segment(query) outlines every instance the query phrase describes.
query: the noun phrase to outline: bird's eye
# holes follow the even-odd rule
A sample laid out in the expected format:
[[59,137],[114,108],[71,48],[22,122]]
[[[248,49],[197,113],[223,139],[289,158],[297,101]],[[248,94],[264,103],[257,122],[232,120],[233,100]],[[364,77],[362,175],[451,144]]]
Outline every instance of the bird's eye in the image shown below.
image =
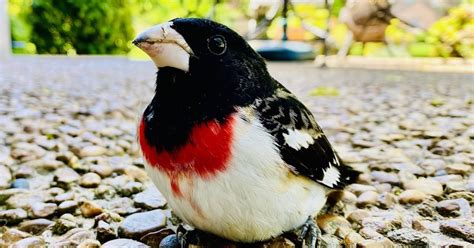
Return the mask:
[[227,48],[227,45],[224,37],[220,35],[216,35],[211,37],[207,40],[208,44],[208,48],[211,53],[215,55],[220,55],[224,54]]

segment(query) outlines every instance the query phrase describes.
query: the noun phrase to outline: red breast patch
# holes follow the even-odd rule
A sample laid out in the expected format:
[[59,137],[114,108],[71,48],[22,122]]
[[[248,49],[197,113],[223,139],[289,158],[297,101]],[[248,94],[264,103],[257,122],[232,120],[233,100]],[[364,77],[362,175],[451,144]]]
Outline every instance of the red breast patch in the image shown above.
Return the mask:
[[230,116],[223,124],[216,121],[210,121],[199,125],[193,128],[190,134],[187,144],[172,152],[163,151],[159,152],[152,146],[147,141],[144,133],[146,125],[142,119],[139,125],[139,142],[145,158],[150,165],[168,174],[171,181],[171,187],[174,193],[180,195],[179,185],[176,179],[180,176],[194,174],[204,178],[209,178],[226,169],[228,161],[231,155],[231,147],[233,132],[234,116]]

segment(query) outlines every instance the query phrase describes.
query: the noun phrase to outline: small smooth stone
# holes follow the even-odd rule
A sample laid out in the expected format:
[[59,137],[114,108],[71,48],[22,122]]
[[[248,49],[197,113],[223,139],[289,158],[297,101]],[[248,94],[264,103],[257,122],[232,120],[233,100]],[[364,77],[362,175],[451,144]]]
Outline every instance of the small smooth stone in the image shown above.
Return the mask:
[[117,236],[116,232],[115,231],[111,225],[104,221],[100,220],[99,219],[96,230],[97,234],[97,239],[101,242],[103,243],[116,238]]
[[463,181],[463,177],[460,175],[456,175],[450,174],[452,175],[447,175],[432,177],[435,180],[439,182],[444,185],[448,182],[459,182]]
[[454,164],[451,164],[447,165],[445,169],[448,174],[453,174],[468,175],[471,171],[472,173],[472,166],[467,165],[458,163]]
[[4,210],[0,210],[0,220],[2,220],[6,221],[6,224],[14,224],[26,218],[27,218],[27,212],[24,210],[20,208],[16,209],[12,209]]
[[17,179],[15,179],[12,183],[11,188],[28,189],[29,189],[29,183],[27,179],[19,178]]
[[102,213],[103,211],[103,210],[99,205],[92,201],[86,201],[81,204],[80,209],[83,216],[87,218],[93,217]]
[[[262,248],[294,248],[295,246],[295,244],[293,242],[286,238],[276,238],[262,245]],[[224,246],[227,247],[229,246]],[[159,247],[161,248],[161,246]]]
[[135,195],[133,199],[135,203],[135,206],[138,207],[146,209],[155,209],[164,207],[167,203],[165,199],[162,195],[154,186],[149,186],[146,190]]
[[160,243],[159,248],[179,248],[180,246],[179,240],[175,234],[171,234],[162,239]]
[[469,242],[474,242],[474,226],[472,222],[472,220],[459,220],[454,219],[450,220],[446,220],[442,221],[441,220],[440,227],[441,232],[447,235],[461,238]]
[[78,227],[78,221],[73,215],[69,214],[65,214],[60,217],[60,218],[56,220],[52,228],[53,233],[55,234],[59,234],[59,235],[63,234],[72,229]]
[[41,219],[27,220],[21,222],[19,226],[19,230],[27,232],[33,234],[38,235],[42,233],[44,231],[50,226],[54,224],[54,222],[50,220],[42,218]]
[[91,172],[89,173],[87,173],[82,176],[80,181],[80,185],[87,188],[91,188],[96,187],[100,184],[101,180],[101,178],[98,174]]
[[367,227],[373,229],[379,233],[386,233],[390,231],[395,230],[400,228],[402,224],[402,218],[399,213],[395,212],[391,212],[385,211],[387,212],[382,212],[375,216],[368,217],[362,220],[362,225],[365,229]]
[[394,185],[398,184],[400,183],[400,179],[399,179],[397,174],[380,171],[374,171],[370,173],[372,174],[371,175],[374,180],[380,183],[388,183]]
[[55,203],[34,203],[31,208],[31,213],[33,218],[42,218],[47,217],[53,215],[56,211],[58,207]]
[[10,188],[12,177],[11,173],[8,167],[4,165],[0,165],[0,189],[5,189]]
[[359,207],[364,207],[372,205],[374,205],[377,203],[377,199],[379,195],[377,192],[373,191],[367,191],[358,196],[357,205]]
[[380,238],[382,239],[370,240],[362,240],[357,247],[364,248],[378,248],[382,247],[385,248],[391,248],[396,246],[393,243],[393,242],[386,238]]
[[130,239],[120,238],[122,239],[115,239],[107,242],[100,247],[103,248],[115,248],[119,247],[136,248],[148,248],[149,246],[140,242]]
[[13,243],[26,238],[31,237],[31,234],[30,234],[26,232],[15,229],[8,229],[3,233],[2,237],[3,241],[7,242],[8,243]]
[[126,217],[119,227],[118,232],[120,237],[131,238],[138,239],[146,234],[151,232],[156,231],[162,228],[166,225],[166,216],[162,210],[153,210],[146,212],[133,214]]
[[[160,244],[162,243],[163,239],[167,238],[169,236],[175,236],[176,239],[176,237],[175,233],[172,229],[168,228],[165,228],[155,232],[151,232],[141,237],[140,241],[150,246],[151,247],[161,247]],[[175,248],[179,248],[179,245],[178,247]]]
[[99,241],[92,239],[86,239],[77,246],[77,248],[99,248],[101,247],[101,243]]
[[418,247],[426,247],[428,244],[428,240],[425,234],[424,233],[407,228],[404,228],[396,230],[387,233],[387,237],[391,240],[395,242],[400,243],[411,246]]
[[95,165],[91,166],[91,171],[96,173],[102,177],[103,178],[111,176],[113,172],[113,168],[109,165],[103,164],[97,164],[99,165]]
[[392,208],[397,202],[397,198],[394,194],[386,192],[383,193],[378,196],[377,201],[377,202],[380,207],[386,209]]
[[351,224],[344,217],[336,215],[330,214],[322,214],[324,215],[319,215],[317,218],[317,223],[320,228],[326,233],[331,234],[335,234],[336,230],[339,228],[351,228]]
[[352,184],[348,186],[347,185],[346,190],[347,190],[353,193],[358,196],[364,192],[369,191],[376,191],[376,188],[373,186],[361,184]]
[[45,247],[45,243],[42,237],[29,237],[16,242],[12,244],[9,248],[23,248],[27,247],[28,248]]
[[347,219],[352,223],[362,224],[363,219],[367,218],[367,217],[371,216],[370,212],[366,210],[361,209],[357,209],[348,215]]
[[87,147],[83,147],[79,152],[79,156],[83,158],[86,157],[96,156],[100,156],[104,155],[107,151],[107,149],[101,146],[85,146]]
[[121,187],[117,189],[120,195],[125,196],[127,197],[140,192],[143,190],[143,184],[139,182],[133,182],[133,181],[127,183]]
[[407,191],[403,191],[398,197],[399,197],[399,202],[402,204],[417,204],[422,202],[427,196],[425,193],[417,190],[405,190]]
[[359,243],[364,240],[364,239],[361,235],[354,231],[352,231],[344,237],[344,245],[347,247],[357,247],[358,243]]
[[58,210],[59,212],[64,213],[69,212],[73,212],[77,209],[78,205],[79,204],[75,201],[67,200],[69,201],[65,201],[60,204],[59,203]]
[[74,194],[73,192],[65,192],[67,193],[62,193],[55,196],[54,201],[57,202],[61,202],[71,200],[73,200],[75,195]]
[[94,239],[95,237],[94,233],[90,230],[87,230],[83,228],[75,228],[68,231],[60,237],[56,239],[58,244],[63,244],[64,246],[75,247],[76,247],[81,243],[86,240],[90,239]]
[[408,182],[404,183],[404,188],[410,190],[410,189],[415,190],[417,190],[429,195],[437,196],[441,196],[443,193],[443,188],[441,184],[437,181],[430,178],[418,178],[418,179],[408,181]]
[[127,166],[124,170],[125,175],[127,175],[134,179],[135,180],[143,183],[148,181],[148,175],[145,170],[142,169],[135,166]]
[[57,182],[68,184],[71,183],[76,182],[80,179],[80,175],[75,171],[72,169],[68,167],[63,167],[58,169],[57,169],[55,173],[55,177]]

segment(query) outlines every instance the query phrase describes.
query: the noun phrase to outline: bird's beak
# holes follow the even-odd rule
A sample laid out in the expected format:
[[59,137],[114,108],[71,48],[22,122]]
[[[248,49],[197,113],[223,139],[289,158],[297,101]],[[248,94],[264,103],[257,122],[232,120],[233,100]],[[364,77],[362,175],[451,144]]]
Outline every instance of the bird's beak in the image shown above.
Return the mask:
[[189,59],[193,52],[182,35],[177,32],[172,26],[173,22],[168,22],[166,23],[154,26],[140,33],[132,42],[135,45],[148,54],[158,68],[163,67],[172,67],[187,71],[189,68]]

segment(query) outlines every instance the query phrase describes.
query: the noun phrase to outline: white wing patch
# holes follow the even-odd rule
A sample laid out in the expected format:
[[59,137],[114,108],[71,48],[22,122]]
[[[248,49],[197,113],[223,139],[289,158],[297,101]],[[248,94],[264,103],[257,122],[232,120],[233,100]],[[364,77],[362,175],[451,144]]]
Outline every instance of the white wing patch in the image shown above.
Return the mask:
[[285,140],[288,145],[296,150],[298,150],[302,147],[304,148],[308,148],[309,146],[310,145],[314,143],[314,140],[312,136],[307,132],[301,130],[297,130],[291,129],[293,130],[288,130],[288,134],[283,134],[283,136]]
[[340,173],[338,169],[332,165],[331,165],[324,171],[324,175],[322,180],[321,183],[330,187],[334,186],[335,185],[338,183],[340,177]]

